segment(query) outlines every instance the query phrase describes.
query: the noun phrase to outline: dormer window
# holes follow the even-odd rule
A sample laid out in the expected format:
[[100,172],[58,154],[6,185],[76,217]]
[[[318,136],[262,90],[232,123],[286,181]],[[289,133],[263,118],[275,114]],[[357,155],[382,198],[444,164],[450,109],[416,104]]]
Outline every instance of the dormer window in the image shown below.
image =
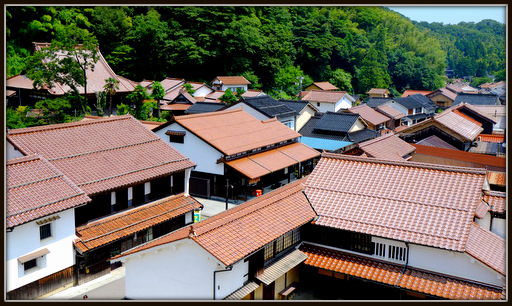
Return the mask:
[[169,142],[174,143],[184,143],[184,138],[186,134],[186,132],[185,131],[181,131],[169,130],[164,134],[169,135]]

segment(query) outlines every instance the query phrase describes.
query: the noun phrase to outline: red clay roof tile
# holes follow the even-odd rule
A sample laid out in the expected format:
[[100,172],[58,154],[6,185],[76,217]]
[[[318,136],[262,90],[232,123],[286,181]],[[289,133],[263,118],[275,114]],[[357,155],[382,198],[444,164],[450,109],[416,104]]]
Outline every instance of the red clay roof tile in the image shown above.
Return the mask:
[[360,104],[362,105],[352,107],[348,109],[349,112],[359,114],[365,121],[369,122],[373,125],[377,125],[382,124],[391,120],[392,119],[387,116],[382,114],[370,107],[365,104]]
[[481,194],[485,179],[485,171],[474,168],[467,168],[409,162],[400,162],[363,157],[357,157],[323,152],[322,157],[307,181],[305,191],[319,217],[316,224],[435,247],[463,252],[468,234],[475,212],[476,207],[481,201]]
[[476,223],[472,223],[469,233],[468,242],[466,246],[466,252],[477,259],[501,274],[506,276],[506,244],[505,239],[483,228]]
[[311,266],[331,271],[374,281],[394,286],[396,285],[400,288],[449,299],[464,300],[493,300],[505,298],[504,290],[498,289],[477,284],[466,281],[408,268],[402,274],[403,266],[386,263],[376,260],[340,251],[324,248],[307,244],[303,244],[299,249],[309,256],[304,263]]
[[76,247],[82,252],[97,248],[104,245],[123,238],[148,228],[164,222],[186,213],[202,207],[203,206],[192,197],[186,196],[183,193],[171,196],[137,207],[91,222],[76,229],[77,235],[79,239],[75,241]]
[[121,257],[175,241],[187,238],[192,239],[226,266],[233,264],[282,235],[300,226],[309,222],[315,217],[315,213],[302,191],[304,179],[291,183],[262,196],[241,204],[236,207],[199,222],[189,227],[184,228],[150,242],[145,245],[128,251],[117,256],[116,258]]
[[36,219],[90,202],[91,200],[84,192],[47,161],[36,155],[29,156],[9,160],[6,165],[6,227],[12,227],[17,226]]
[[302,96],[301,100],[305,100],[314,102],[335,103],[339,101],[341,99],[348,93],[344,91],[325,91],[311,90],[313,91],[300,92],[305,96]]
[[381,159],[388,159],[392,160],[403,161],[405,156],[409,155],[415,151],[415,147],[408,143],[402,140],[397,136],[391,133],[390,133],[365,142],[363,142],[358,144],[359,148],[363,150],[368,156]]
[[483,198],[490,206],[491,204],[490,210],[494,212],[501,213],[505,213],[506,211],[506,194],[505,192],[493,191],[487,191]]
[[8,130],[7,139],[22,152],[26,154],[39,153],[89,195],[95,194],[148,180],[171,173],[182,171],[195,165],[189,158],[184,156],[130,115],[126,115],[98,120],[76,122],[12,130]]

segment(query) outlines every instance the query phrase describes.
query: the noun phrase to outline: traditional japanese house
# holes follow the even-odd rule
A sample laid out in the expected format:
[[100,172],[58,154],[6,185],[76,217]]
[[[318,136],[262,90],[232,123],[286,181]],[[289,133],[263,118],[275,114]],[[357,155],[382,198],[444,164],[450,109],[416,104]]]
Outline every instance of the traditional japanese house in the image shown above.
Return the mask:
[[[20,129],[7,131],[7,139],[10,147],[8,151],[24,155],[39,154],[60,171],[89,196],[93,200],[83,206],[76,208],[74,223],[78,230],[77,235],[81,240],[75,241],[77,254],[77,265],[82,280],[87,279],[89,274],[96,276],[110,269],[109,257],[119,251],[119,244],[133,236],[134,241],[131,245],[155,238],[156,232],[163,234],[168,230],[191,223],[193,211],[201,207],[188,194],[188,181],[192,168],[196,165],[188,157],[184,156],[130,115],[109,118]],[[150,227],[163,225],[151,235],[148,231]],[[141,235],[145,237],[141,242],[136,239]],[[126,229],[122,228],[131,225]]]

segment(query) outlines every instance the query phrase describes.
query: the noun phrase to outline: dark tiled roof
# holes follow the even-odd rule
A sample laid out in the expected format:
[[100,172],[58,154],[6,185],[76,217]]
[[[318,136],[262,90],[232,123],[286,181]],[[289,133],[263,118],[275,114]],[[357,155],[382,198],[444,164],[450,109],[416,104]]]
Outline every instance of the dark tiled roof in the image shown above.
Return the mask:
[[452,104],[455,105],[462,103],[468,103],[472,105],[500,105],[500,103],[497,95],[491,94],[480,94],[482,93],[475,94],[463,93],[459,93]]
[[242,101],[264,114],[270,118],[276,117],[279,118],[287,116],[292,116],[297,114],[297,112],[289,107],[283,103],[278,101],[267,95],[262,96],[254,97],[245,97]]
[[348,141],[355,143],[357,143],[369,140],[379,136],[379,132],[369,129],[365,129],[354,132],[348,133],[347,135]]
[[342,113],[326,112],[322,117],[315,125],[314,129],[317,131],[336,133],[348,133],[349,131],[354,125],[360,116],[358,114],[346,113]]
[[6,164],[6,227],[12,227],[17,226],[42,217],[81,205],[91,201],[84,191],[79,188],[46,160],[41,158],[37,155],[32,155],[9,160]]
[[418,113],[420,114],[410,115],[409,115],[404,118],[407,118],[411,120],[425,119],[429,117],[432,117],[427,114],[423,113]]
[[374,108],[381,105],[393,100],[393,98],[375,97],[371,97],[366,103],[367,106]]
[[429,112],[434,110],[433,103],[431,100],[421,94],[415,94],[402,98],[394,98],[394,101],[400,104],[409,109],[417,108],[421,107],[425,108]]
[[339,135],[322,133],[318,133],[314,131],[315,126],[320,119],[321,119],[322,115],[317,115],[319,116],[314,116],[310,118],[308,122],[299,130],[299,132],[302,136],[309,137],[317,138],[334,140],[341,141],[349,141],[346,135],[347,134]]
[[217,111],[226,106],[227,105],[223,103],[209,102],[196,102],[195,104],[188,108],[185,112],[185,114],[192,114],[205,113]]
[[294,110],[298,113],[299,113],[307,106],[309,102],[305,100],[291,100],[279,99],[281,100],[277,100],[287,106],[289,108]]

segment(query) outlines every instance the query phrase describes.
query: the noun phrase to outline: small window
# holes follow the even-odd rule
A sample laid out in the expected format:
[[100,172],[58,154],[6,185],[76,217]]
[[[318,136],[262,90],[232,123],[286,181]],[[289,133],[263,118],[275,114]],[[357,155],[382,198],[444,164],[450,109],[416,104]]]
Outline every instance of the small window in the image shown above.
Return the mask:
[[28,261],[24,263],[23,262],[24,271],[26,271],[32,268],[37,267],[37,258],[35,258],[33,259]]
[[184,143],[184,135],[169,135],[169,141],[173,143]]
[[317,107],[320,107],[320,102],[317,102]]
[[40,240],[42,240],[52,236],[51,229],[51,224],[49,223],[47,224],[43,224],[45,225],[40,226]]

